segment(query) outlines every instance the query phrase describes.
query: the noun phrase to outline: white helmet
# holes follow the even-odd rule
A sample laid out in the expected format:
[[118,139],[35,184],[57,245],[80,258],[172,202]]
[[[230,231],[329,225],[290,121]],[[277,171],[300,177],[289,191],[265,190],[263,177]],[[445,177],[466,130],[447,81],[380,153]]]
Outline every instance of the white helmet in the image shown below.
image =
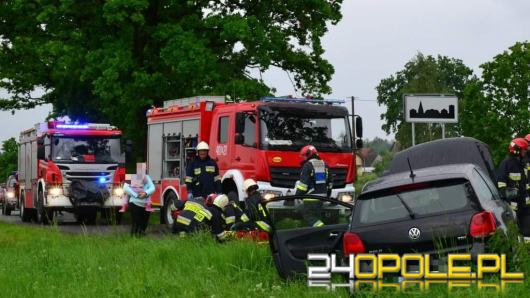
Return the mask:
[[248,189],[252,186],[257,186],[257,184],[255,180],[251,179],[246,179],[243,184],[243,189],[246,193]]
[[227,196],[223,194],[218,196],[214,199],[213,204],[214,205],[224,210],[229,203],[229,200]]
[[197,145],[196,149],[197,151],[202,150],[209,150],[209,146],[206,142],[202,141]]

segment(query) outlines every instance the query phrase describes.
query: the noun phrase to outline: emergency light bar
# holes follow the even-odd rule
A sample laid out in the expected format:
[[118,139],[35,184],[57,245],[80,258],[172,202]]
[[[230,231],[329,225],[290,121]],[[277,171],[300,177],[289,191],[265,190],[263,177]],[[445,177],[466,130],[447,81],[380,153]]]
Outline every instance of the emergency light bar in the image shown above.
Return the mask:
[[55,128],[62,129],[88,129],[89,127],[88,125],[84,125],[66,124],[59,124],[55,126],[57,127]]
[[305,103],[322,104],[326,104],[330,105],[337,104],[344,104],[345,102],[344,100],[332,99],[314,99],[300,98],[278,97],[265,97],[261,98],[262,103],[263,102],[279,102],[300,103]]

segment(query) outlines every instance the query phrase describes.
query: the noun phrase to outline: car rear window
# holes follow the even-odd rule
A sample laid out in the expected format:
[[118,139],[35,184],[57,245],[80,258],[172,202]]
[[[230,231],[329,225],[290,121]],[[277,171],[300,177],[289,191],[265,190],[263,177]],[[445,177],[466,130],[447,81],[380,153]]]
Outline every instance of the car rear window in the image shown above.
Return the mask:
[[464,179],[456,179],[437,182],[432,182],[409,186],[400,187],[371,194],[360,198],[355,209],[355,215],[354,222],[361,224],[372,224],[389,221],[410,218],[408,207],[415,217],[446,213],[462,209],[468,206],[470,198],[474,196],[470,183]]

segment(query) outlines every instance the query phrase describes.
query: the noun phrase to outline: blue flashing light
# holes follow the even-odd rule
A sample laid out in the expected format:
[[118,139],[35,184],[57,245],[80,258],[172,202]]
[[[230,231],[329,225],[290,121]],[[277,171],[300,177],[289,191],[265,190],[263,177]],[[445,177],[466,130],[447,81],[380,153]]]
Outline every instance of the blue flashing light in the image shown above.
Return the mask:
[[70,124],[59,124],[55,126],[59,129],[88,129],[89,127],[89,126],[85,124],[86,125]]
[[102,184],[107,182],[105,177],[101,177],[98,179],[99,183],[101,183]]
[[301,103],[305,103],[322,104],[326,104],[330,105],[335,104],[344,104],[346,100],[334,99],[315,99],[301,98],[279,97],[264,97],[260,99],[263,102],[280,102]]

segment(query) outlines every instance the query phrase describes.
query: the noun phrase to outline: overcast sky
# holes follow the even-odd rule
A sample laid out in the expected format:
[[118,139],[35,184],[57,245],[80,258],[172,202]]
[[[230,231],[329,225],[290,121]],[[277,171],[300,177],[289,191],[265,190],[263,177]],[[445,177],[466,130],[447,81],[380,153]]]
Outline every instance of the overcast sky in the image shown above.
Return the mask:
[[[479,65],[491,59],[518,41],[530,40],[530,0],[344,0],[342,11],[344,19],[336,26],[332,27],[322,41],[326,52],[325,56],[336,69],[331,84],[333,91],[329,98],[345,98],[353,95],[361,99],[355,104],[356,114],[362,115],[364,122],[364,136],[368,138],[378,137],[389,138],[381,129],[382,123],[379,116],[384,111],[384,107],[379,107],[375,101],[377,95],[375,89],[380,80],[398,71],[418,52],[435,55],[440,54],[461,59],[467,65],[479,73]],[[30,111],[17,111],[14,116],[9,112],[0,112],[0,140],[18,136],[19,131],[23,130],[44,119],[50,110],[51,106],[43,106]],[[286,72],[275,70],[264,73],[264,80],[278,90],[277,95],[295,94]],[[0,91],[0,97],[5,94]]]

